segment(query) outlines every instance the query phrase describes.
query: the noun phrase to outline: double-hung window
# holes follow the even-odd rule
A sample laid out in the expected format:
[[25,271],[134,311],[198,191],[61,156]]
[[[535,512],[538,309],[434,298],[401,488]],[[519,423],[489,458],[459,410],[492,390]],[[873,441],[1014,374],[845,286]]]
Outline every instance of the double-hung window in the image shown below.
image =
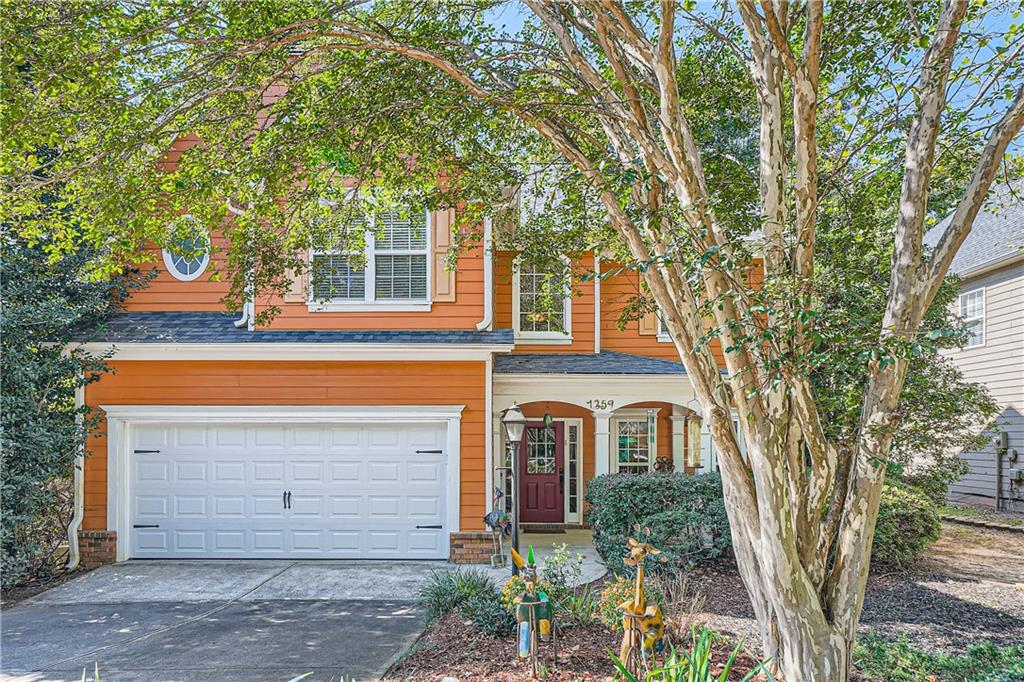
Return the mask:
[[567,273],[563,271],[553,272],[520,259],[516,262],[513,280],[513,322],[517,341],[529,343],[571,343],[571,305],[570,288]]
[[656,411],[653,410],[634,415],[615,417],[613,430],[616,470],[620,473],[640,473],[651,471],[657,457],[656,434]]
[[311,262],[311,308],[321,310],[335,310],[376,304],[383,309],[426,308],[430,300],[429,216],[426,212],[404,214],[386,212],[353,220],[350,229],[365,230],[366,245],[364,253],[313,252]]
[[968,334],[965,347],[969,348],[983,346],[985,342],[985,290],[983,288],[959,294],[959,315],[966,325]]

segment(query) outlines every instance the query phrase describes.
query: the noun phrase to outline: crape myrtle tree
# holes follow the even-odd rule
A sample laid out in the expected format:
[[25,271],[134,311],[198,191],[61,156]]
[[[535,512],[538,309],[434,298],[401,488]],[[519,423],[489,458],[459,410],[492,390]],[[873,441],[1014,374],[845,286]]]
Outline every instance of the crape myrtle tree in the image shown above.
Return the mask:
[[[908,405],[901,400],[910,364],[958,334],[943,316],[926,317],[992,183],[1021,172],[1015,139],[1024,121],[1022,41],[1011,4],[864,2],[557,2],[145,2],[9,3],[5,10],[4,210],[24,235],[47,231],[96,244],[95,277],[118,271],[146,241],[169,246],[199,223],[227,232],[228,306],[286,288],[308,248],[359,248],[366,234],[352,216],[392,206],[462,206],[455,249],[474,241],[485,213],[515,229],[500,231],[504,245],[556,266],[558,254],[596,250],[641,276],[635,311],[658,309],[696,391],[720,458],[737,563],[757,617],[766,654],[789,680],[845,680],[864,594],[880,491]],[[844,269],[829,258],[847,249],[869,252],[882,261]],[[39,194],[59,178],[67,192],[63,210],[39,206]],[[922,234],[946,212],[953,215],[934,251],[922,248]],[[856,278],[867,296],[835,306],[844,277]],[[162,163],[170,143],[187,135],[194,143],[172,166]],[[31,150],[59,145],[63,154],[42,163]],[[729,373],[721,376],[711,347],[720,342]],[[747,447],[743,457],[732,424],[735,411]],[[260,305],[261,323],[274,316],[274,306]]]

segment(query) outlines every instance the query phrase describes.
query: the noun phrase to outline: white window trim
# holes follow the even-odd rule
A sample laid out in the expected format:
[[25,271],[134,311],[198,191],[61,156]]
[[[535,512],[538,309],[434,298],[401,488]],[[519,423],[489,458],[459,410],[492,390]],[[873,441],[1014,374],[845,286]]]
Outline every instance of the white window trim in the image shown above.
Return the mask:
[[657,452],[658,418],[660,414],[661,408],[624,408],[614,412],[610,420],[609,437],[610,445],[609,452],[613,465],[613,473],[620,473],[618,453],[618,426],[621,421],[646,421],[649,410],[653,410],[655,414],[653,438],[649,435],[649,439],[655,443],[655,451],[649,454],[648,471],[655,471],[654,467],[657,460]]
[[985,347],[988,339],[986,326],[987,308],[987,296],[986,287],[982,286],[960,293],[957,298],[957,315],[961,317],[962,306],[962,299],[966,296],[980,294],[981,300],[981,312],[980,317],[967,318],[960,317],[966,322],[973,321],[979,321],[981,328],[981,342],[979,343],[965,345],[962,350],[966,351]]
[[669,332],[665,328],[664,320],[659,311],[658,316],[658,332],[656,338],[657,341],[661,343],[671,343],[673,340]]
[[162,257],[166,269],[171,276],[180,281],[193,281],[199,278],[206,270],[210,264],[211,254],[212,242],[208,233],[206,233],[207,248],[202,258],[202,262],[197,271],[189,275],[186,275],[178,271],[173,264],[173,259],[175,256],[168,248],[162,248]]
[[[520,331],[520,284],[519,257],[513,261],[512,286],[512,310],[514,337],[516,343],[523,345],[568,345],[573,342],[572,333],[572,298],[571,291],[564,297],[564,324],[565,332],[541,331]],[[570,263],[569,259],[563,256],[563,262]]]
[[[426,216],[425,225],[425,248],[416,250],[390,250],[381,252],[392,255],[426,255],[426,299],[389,299],[380,301],[376,300],[376,247],[372,224],[367,228],[364,255],[364,300],[346,299],[320,300],[316,299],[312,280],[312,266],[315,255],[350,255],[349,252],[338,250],[310,250],[309,255],[310,270],[309,297],[306,305],[309,312],[429,312],[432,308],[433,260],[432,256],[433,234],[433,215],[431,211],[423,210]],[[375,220],[371,214],[369,221]]]

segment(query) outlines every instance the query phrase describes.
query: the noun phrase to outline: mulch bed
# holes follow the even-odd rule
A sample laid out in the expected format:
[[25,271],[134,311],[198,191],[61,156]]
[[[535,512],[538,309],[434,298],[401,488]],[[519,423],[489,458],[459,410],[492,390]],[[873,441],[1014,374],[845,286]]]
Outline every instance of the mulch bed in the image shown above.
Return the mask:
[[[449,677],[465,680],[491,680],[507,682],[533,679],[528,661],[521,661],[516,657],[514,637],[496,638],[481,634],[472,624],[456,614],[449,614],[430,626],[410,652],[388,671],[383,679],[396,681],[433,682]],[[562,629],[559,634],[559,656],[554,661],[550,645],[541,645],[542,677],[546,681],[611,680],[615,669],[608,652],[617,652],[621,638],[602,625],[595,623]],[[759,662],[742,651],[735,662],[730,680],[740,680]],[[713,661],[719,662],[718,672],[731,653],[734,644],[724,641],[716,643]],[[767,679],[759,675],[756,680]]]

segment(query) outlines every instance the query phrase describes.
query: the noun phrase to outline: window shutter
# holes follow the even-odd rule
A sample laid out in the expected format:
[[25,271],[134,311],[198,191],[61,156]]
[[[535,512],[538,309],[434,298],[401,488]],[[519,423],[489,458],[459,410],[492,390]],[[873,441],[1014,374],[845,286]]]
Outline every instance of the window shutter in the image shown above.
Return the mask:
[[309,255],[307,251],[301,255],[305,265],[300,271],[290,271],[290,277],[291,281],[289,289],[284,295],[284,302],[289,303],[308,302],[309,296],[307,287],[309,271],[308,273]]
[[445,267],[447,253],[451,243],[451,231],[454,220],[454,209],[448,209],[432,213],[434,238],[432,243],[433,273],[432,301],[437,302],[454,302],[456,298],[456,274],[454,270],[448,271]]
[[652,312],[640,318],[639,323],[639,335],[657,335],[659,332],[659,318],[655,312]]

